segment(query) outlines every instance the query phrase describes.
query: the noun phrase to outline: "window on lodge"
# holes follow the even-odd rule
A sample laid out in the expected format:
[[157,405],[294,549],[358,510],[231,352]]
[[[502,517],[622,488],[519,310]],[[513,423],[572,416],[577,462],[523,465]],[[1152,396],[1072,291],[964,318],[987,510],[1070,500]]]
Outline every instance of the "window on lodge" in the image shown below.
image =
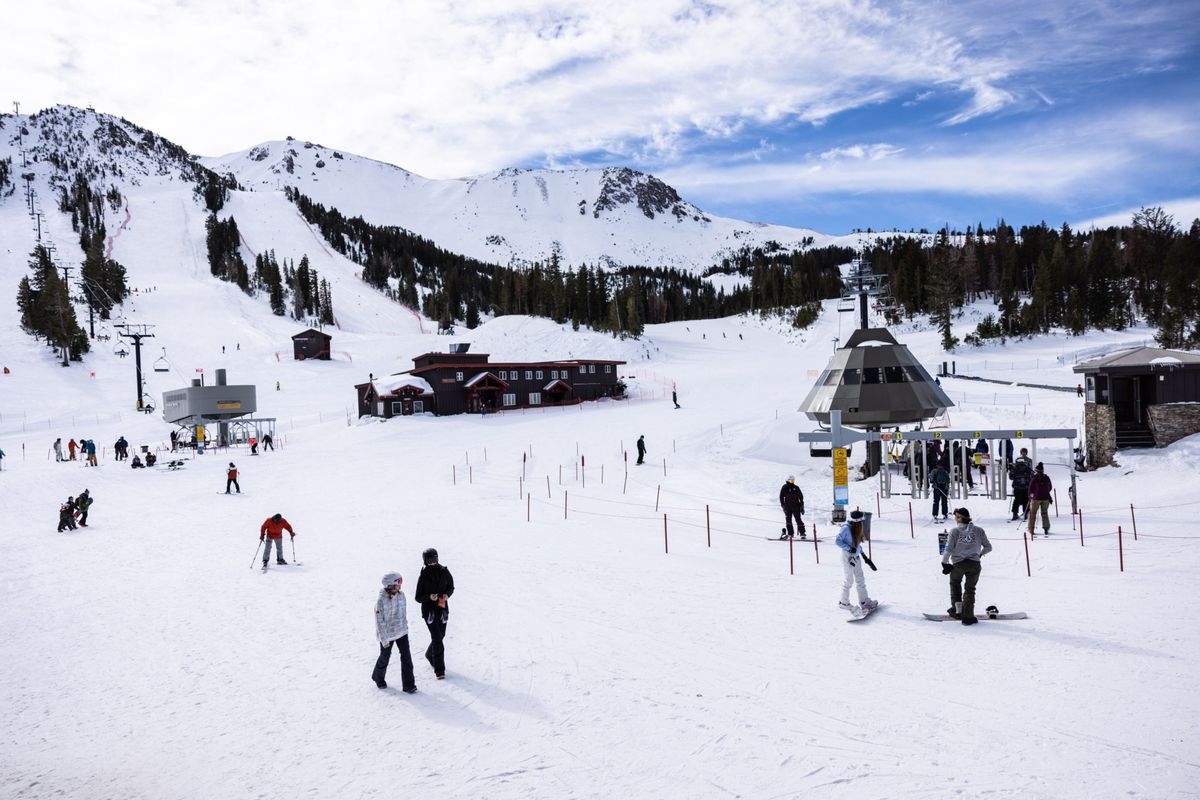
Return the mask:
[[417,400],[413,400],[413,414],[419,414],[424,413],[424,405],[423,401]]
[[516,393],[506,393],[502,395],[502,404],[505,406],[516,406]]
[[551,370],[551,379],[558,379],[559,375],[558,371],[556,370]]
[[402,402],[398,401],[393,401],[391,404],[391,413],[394,415],[398,415],[402,414],[403,407]]
[[612,365],[605,365],[604,370],[605,374],[610,374],[612,371]]
[[541,392],[534,392],[529,394],[529,405],[537,405],[541,404]]
[[526,370],[525,373],[525,380],[532,380],[533,378],[533,374],[531,370]]
[[535,377],[538,381],[543,379],[543,374],[544,374],[542,370],[537,370],[535,373]]
[[455,380],[458,382],[462,382],[464,378],[464,373],[462,372],[456,372],[455,375],[456,375]]
[[499,380],[507,380],[507,372],[502,370],[497,372]]
[[594,374],[596,370],[596,365],[592,364],[593,365],[589,365],[588,372]]

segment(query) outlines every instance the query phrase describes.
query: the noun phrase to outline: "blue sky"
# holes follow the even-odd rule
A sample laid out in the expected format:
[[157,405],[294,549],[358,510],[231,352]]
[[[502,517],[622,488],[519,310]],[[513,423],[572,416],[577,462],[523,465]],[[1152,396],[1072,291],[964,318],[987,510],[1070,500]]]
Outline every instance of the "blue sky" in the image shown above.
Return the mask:
[[709,213],[814,228],[825,232],[995,223],[1082,223],[1120,219],[1142,205],[1164,205],[1183,221],[1200,213],[1200,6],[1192,2],[951,2],[612,0],[603,4],[534,0],[461,0],[455,3],[294,0],[288,4],[182,0],[175,2],[51,0],[13,10],[15,24],[0,51],[0,96],[21,99],[24,111],[64,102],[119,114],[171,138],[199,155],[218,155],[289,135],[376,158],[436,179],[474,175],[508,167],[629,166],[656,174]]

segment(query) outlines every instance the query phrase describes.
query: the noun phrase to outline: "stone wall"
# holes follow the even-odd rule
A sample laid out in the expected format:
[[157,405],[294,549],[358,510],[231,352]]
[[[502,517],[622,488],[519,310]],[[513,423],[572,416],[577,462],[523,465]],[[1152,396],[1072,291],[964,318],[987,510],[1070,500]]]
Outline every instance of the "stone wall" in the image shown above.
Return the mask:
[[1090,468],[1112,465],[1116,447],[1116,426],[1114,409],[1110,406],[1088,402],[1084,404],[1084,416],[1087,458],[1087,462]]
[[1200,432],[1200,403],[1171,403],[1148,407],[1150,427],[1157,446],[1163,447],[1190,435]]

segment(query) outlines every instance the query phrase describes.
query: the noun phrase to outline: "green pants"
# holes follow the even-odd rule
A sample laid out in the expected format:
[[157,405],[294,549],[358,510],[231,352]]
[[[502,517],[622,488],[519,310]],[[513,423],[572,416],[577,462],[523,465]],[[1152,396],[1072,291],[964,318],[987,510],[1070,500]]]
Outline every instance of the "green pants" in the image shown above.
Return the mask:
[[1042,526],[1044,531],[1048,532],[1050,528],[1049,508],[1051,500],[1036,500],[1030,502],[1028,516],[1028,532],[1033,533],[1037,514],[1040,509],[1042,519]]

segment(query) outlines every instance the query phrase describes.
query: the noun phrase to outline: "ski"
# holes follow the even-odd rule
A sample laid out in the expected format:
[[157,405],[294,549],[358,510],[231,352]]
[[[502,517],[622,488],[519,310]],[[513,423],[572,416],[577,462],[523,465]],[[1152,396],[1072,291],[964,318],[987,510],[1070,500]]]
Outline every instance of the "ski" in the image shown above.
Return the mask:
[[[1028,618],[1026,612],[1014,612],[991,615],[984,613],[976,616],[977,621],[1000,620],[1016,620]],[[924,618],[931,621],[961,621],[946,614],[937,614],[923,613]]]
[[868,609],[859,608],[861,609],[859,615],[852,615],[852,617],[845,621],[852,623],[859,622],[868,618],[881,608],[883,607],[882,604],[878,604],[874,608]]
[[807,543],[813,541],[805,536],[798,536],[798,535],[791,539],[778,537],[763,537],[769,541],[794,541]]

